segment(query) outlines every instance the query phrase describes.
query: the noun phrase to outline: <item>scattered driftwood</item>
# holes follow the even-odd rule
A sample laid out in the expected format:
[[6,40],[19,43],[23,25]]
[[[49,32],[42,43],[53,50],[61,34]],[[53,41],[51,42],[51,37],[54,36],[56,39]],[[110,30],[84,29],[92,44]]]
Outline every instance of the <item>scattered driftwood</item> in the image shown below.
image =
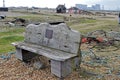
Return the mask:
[[9,24],[10,28],[11,27],[14,26],[12,27],[17,26],[26,26],[27,22],[25,19],[21,18],[14,18],[14,20],[12,21],[7,22],[6,24]]
[[15,18],[15,20],[10,22],[21,26],[25,26],[26,22],[26,20],[22,18]]
[[19,18],[15,18],[15,20],[11,22],[15,23],[18,22],[25,23],[27,21],[25,19]]
[[6,24],[9,24],[10,27],[14,27],[15,25],[15,24],[11,22],[7,22]]

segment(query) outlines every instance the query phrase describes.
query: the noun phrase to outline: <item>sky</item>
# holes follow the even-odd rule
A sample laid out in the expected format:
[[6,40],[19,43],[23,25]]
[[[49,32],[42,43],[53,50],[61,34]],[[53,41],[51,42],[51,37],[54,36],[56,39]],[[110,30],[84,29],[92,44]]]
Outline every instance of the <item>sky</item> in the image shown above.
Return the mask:
[[[8,7],[14,7],[12,6],[17,7],[21,6],[30,7],[34,6],[37,7],[45,7],[52,8],[56,8],[58,4],[65,4],[67,8],[69,8],[75,6],[75,4],[87,4],[89,6],[96,4],[100,4],[101,6],[104,5],[104,9],[110,10],[114,9],[115,10],[119,8],[120,8],[120,0],[5,0],[5,6]],[[0,0],[0,7],[4,6],[3,5],[3,0]]]

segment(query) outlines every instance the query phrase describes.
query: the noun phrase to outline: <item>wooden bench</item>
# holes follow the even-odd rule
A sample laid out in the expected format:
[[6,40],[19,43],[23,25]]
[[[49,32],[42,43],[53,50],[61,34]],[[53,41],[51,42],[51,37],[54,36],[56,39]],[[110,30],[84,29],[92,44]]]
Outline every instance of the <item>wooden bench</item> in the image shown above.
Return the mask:
[[79,32],[72,30],[64,23],[56,24],[42,23],[38,25],[31,24],[26,27],[25,35],[25,39],[24,42],[20,42],[12,43],[16,48],[16,57],[21,60],[24,61],[26,60],[34,57],[34,53],[44,56],[50,59],[51,61],[51,72],[60,78],[62,78],[68,75],[72,72],[73,68],[76,68],[81,65],[79,65],[81,59],[80,46],[81,40],[81,36]]

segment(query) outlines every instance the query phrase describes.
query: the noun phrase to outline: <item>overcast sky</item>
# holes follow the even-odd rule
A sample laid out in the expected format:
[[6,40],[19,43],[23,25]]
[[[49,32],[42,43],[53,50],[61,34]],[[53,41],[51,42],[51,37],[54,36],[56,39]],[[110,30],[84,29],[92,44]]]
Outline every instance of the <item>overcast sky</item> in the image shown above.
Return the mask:
[[[70,6],[75,6],[75,4],[87,4],[89,6],[96,4],[100,4],[101,6],[104,5],[104,8],[107,9],[115,9],[120,8],[120,0],[5,0],[6,6],[7,7],[16,6],[14,7],[20,6],[33,7],[31,6],[39,7],[43,7],[56,8],[58,4],[65,4],[67,8],[72,7]],[[2,8],[3,4],[3,0],[0,0],[0,5]]]

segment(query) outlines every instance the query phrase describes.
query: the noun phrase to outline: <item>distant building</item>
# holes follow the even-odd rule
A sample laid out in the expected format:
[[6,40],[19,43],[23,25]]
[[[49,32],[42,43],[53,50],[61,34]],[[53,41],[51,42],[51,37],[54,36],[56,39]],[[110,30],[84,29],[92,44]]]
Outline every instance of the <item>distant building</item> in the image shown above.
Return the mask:
[[56,9],[56,12],[59,13],[66,13],[66,9],[65,5],[58,5]]
[[79,14],[80,13],[80,9],[76,7],[72,7],[68,9],[69,13],[71,14],[75,13],[73,14]]
[[76,4],[76,7],[82,10],[87,10],[87,5],[81,4]]
[[88,5],[82,4],[76,4],[76,7],[82,10],[101,10],[101,8],[100,4],[96,4],[91,6],[91,7],[86,6]]
[[7,12],[8,10],[8,8],[4,7],[0,7],[0,11],[4,11]]
[[92,10],[100,10],[100,4],[94,4],[96,5],[92,5]]

